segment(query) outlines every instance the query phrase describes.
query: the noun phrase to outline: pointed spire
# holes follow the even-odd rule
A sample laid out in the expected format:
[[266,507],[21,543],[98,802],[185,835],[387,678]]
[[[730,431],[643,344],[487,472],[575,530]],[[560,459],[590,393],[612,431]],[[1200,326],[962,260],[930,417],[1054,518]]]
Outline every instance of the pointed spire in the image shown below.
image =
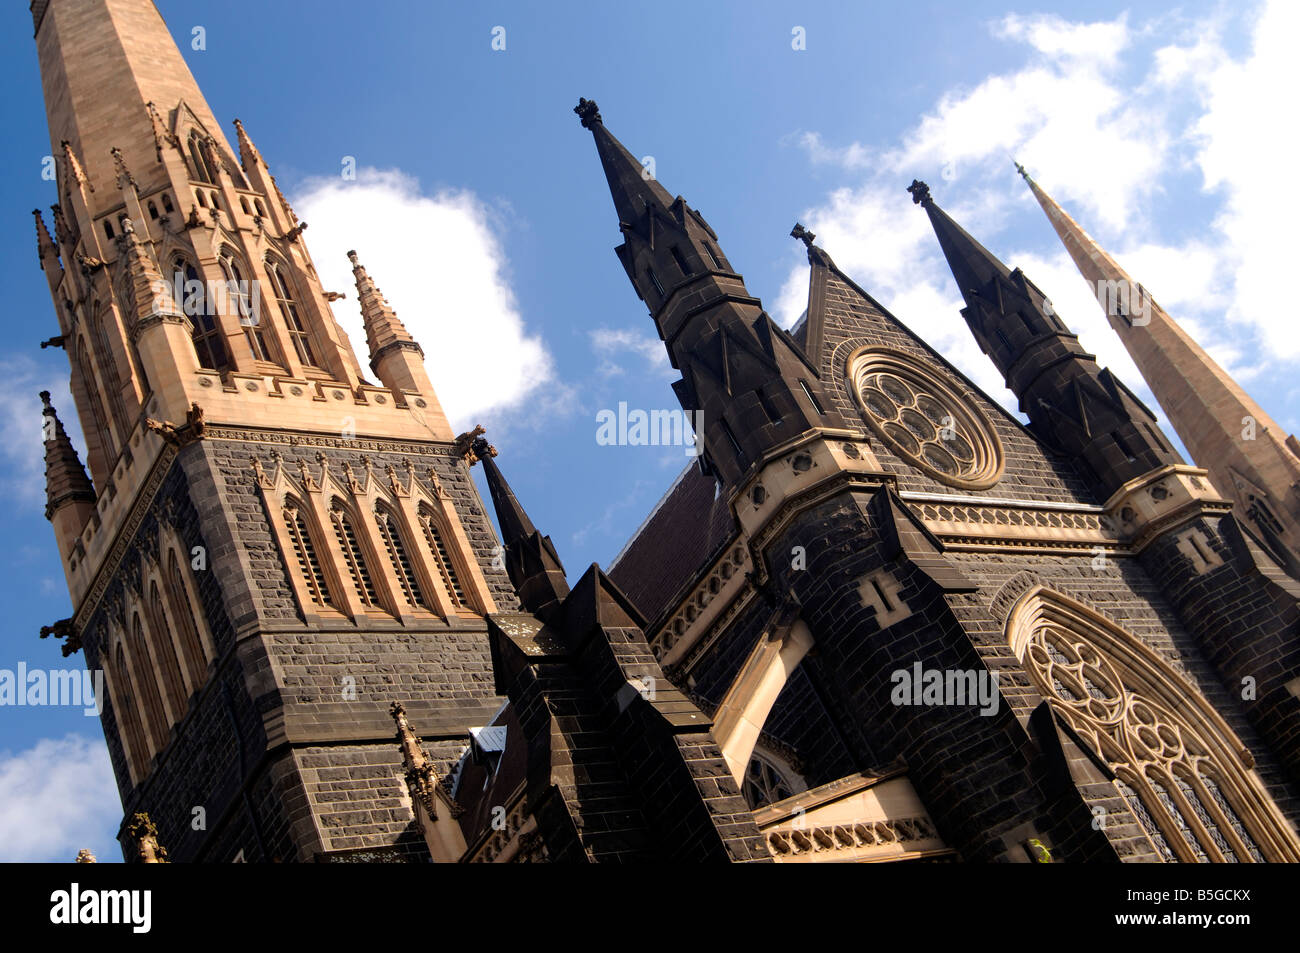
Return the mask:
[[1002,373],[1009,389],[1019,398],[1021,410],[1029,416],[1034,431],[1056,450],[1082,458],[1100,494],[1106,499],[1123,484],[1161,466],[1183,463],[1156,430],[1154,415],[1107,370],[1101,369],[1059,318],[1042,292],[1019,269],[1011,270],[957,224],[934,201],[926,184],[915,179],[908,190],[927,213],[967,306],[961,311],[978,343]]
[[423,358],[423,351],[398,317],[364,267],[359,262],[356,251],[347,251],[347,257],[351,263],[363,319],[370,355],[370,366],[379,374],[378,363],[384,354],[391,350],[404,349],[416,352]]
[[606,129],[594,102],[583,99],[574,110],[592,133],[619,219],[624,242],[615,250],[639,296],[646,302],[673,364],[683,376],[673,387],[695,430],[703,432],[704,468],[728,485],[736,482],[772,450],[817,428],[845,425],[835,406],[822,392],[819,372],[787,332],[777,327],[723,255],[715,233],[702,216],[681,197],[673,198]]
[[129,189],[136,190],[137,186],[135,179],[126,165],[124,154],[120,148],[114,146],[110,151],[114,163],[115,179],[117,188],[125,192]]
[[34,209],[33,213],[38,240],[38,253],[43,265],[48,255],[52,255],[57,259],[59,253],[58,248],[46,227],[40,209]]
[[563,566],[549,537],[538,532],[494,461],[495,453],[483,437],[478,437],[473,444],[473,456],[482,462],[504,544],[506,570],[525,610],[547,622],[570,592]]
[[189,321],[173,298],[171,284],[163,279],[151,249],[144,244],[136,233],[132,219],[123,219],[120,239],[125,250],[127,272],[130,276],[136,312],[129,324],[133,339],[157,318],[175,318],[188,325]]
[[166,849],[160,845],[157,838],[158,830],[146,812],[135,813],[125,832],[135,842],[139,859],[143,863],[169,863]]
[[234,119],[234,125],[236,129],[241,161],[246,171],[250,171],[257,164],[265,164],[260,154],[239,119]]
[[[1296,559],[1300,553],[1300,446],[1139,284],[1021,168],[1024,179],[1182,441],[1196,464],[1207,469],[1215,488],[1234,500],[1238,517],[1284,540]],[[1268,496],[1264,501],[1258,497],[1260,488]]]
[[47,520],[52,520],[56,511],[66,504],[78,502],[94,504],[96,495],[90,480],[51,402],[51,394],[47,391],[41,391],[40,396],[43,403],[43,436],[45,448],[47,502],[45,513]]
[[75,862],[80,864],[93,863],[97,863],[97,859],[91,850],[87,848],[82,848],[78,853]]
[[63,140],[61,144],[65,165],[71,182],[86,188],[90,192],[94,193],[95,187],[87,177],[77,156],[68,140]]
[[1010,279],[1010,270],[943,211],[932,198],[927,184],[914,179],[907,191],[912,194],[914,203],[922,206],[927,213],[960,291],[969,305],[971,292],[986,287],[996,274]]
[[464,835],[457,820],[465,810],[455,799],[437,773],[435,766],[407,718],[404,706],[399,702],[393,701],[388,709],[397,726],[396,739],[402,756],[406,782],[414,807],[417,823],[421,830],[433,861],[439,863],[454,863],[459,861],[465,853],[466,845]]
[[666,210],[673,204],[673,197],[661,186],[657,180],[604,126],[595,102],[581,98],[574,110],[579,115],[583,127],[592,132],[600,159],[610,188],[620,223],[630,225],[637,223],[644,213],[648,203],[654,203]]

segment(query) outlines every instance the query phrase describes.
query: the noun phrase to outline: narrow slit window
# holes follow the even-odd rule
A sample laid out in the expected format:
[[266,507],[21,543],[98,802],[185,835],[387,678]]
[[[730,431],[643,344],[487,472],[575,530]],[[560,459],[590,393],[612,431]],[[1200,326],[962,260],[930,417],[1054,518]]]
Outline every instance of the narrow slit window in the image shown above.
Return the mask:
[[689,265],[678,246],[674,245],[669,248],[674,261],[684,277],[690,276],[692,272]]
[[648,268],[646,273],[649,280],[658,295],[661,299],[666,297],[664,289],[653,268]]
[[819,415],[825,415],[825,410],[805,380],[801,379],[800,384],[803,391],[814,408]]
[[708,255],[713,267],[719,270],[723,270],[723,266],[718,256],[713,247],[708,241],[702,243],[705,250]]

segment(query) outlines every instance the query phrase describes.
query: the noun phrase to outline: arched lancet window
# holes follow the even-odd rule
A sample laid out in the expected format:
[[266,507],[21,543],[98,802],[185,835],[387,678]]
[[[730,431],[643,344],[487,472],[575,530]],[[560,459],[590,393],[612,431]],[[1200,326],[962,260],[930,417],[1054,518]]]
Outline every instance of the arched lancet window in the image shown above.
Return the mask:
[[1276,812],[1266,791],[1244,770],[1241,743],[1205,699],[1170,666],[1136,638],[1085,607],[1049,590],[1035,589],[1021,599],[1008,622],[1008,639],[1042,694],[1117,775],[1117,787],[1158,854],[1168,862],[1257,862],[1300,859],[1300,845]]
[[775,759],[756,752],[752,755],[741,784],[742,793],[751,808],[756,809],[792,796],[802,788],[793,778],[786,768],[777,764]]
[[183,717],[186,707],[186,696],[180,665],[167,614],[157,581],[150,583],[148,610],[150,629],[159,662],[168,704],[176,719]]
[[365,606],[376,607],[380,605],[367,564],[356,534],[354,522],[346,506],[337,498],[331,503],[330,516],[340,548],[343,554],[354,589]]
[[193,264],[180,255],[173,260],[174,283],[180,285],[181,299],[177,302],[193,324],[192,339],[200,366],[211,370],[224,371],[230,367],[224,337],[218,324],[206,288]]
[[375,508],[375,519],[386,550],[407,601],[411,606],[426,609],[428,608],[413,567],[396,518],[382,503]]
[[195,129],[188,137],[188,147],[190,162],[196,180],[211,184],[216,184],[215,164],[208,144]]
[[168,601],[175,621],[186,669],[189,673],[192,690],[198,690],[204,683],[208,661],[198,627],[200,619],[195,613],[176,552],[169,553],[165,586]]
[[304,366],[319,367],[312,344],[310,332],[304,323],[281,264],[269,258],[265,264],[272,292],[294,345],[298,358]]
[[441,579],[454,607],[461,608],[468,606],[465,594],[442,532],[434,515],[428,508],[422,506],[419,512],[419,522],[425,535],[426,541],[436,563]]
[[333,605],[322,567],[314,544],[300,505],[296,500],[288,499],[284,503],[283,516],[293,550],[293,555],[312,600],[316,605],[327,606]]
[[149,756],[131,677],[122,644],[119,640],[110,673],[115,691],[114,695],[117,706],[115,716],[124,736],[127,762],[134,767],[137,778],[143,777],[148,764]]
[[166,719],[157,683],[155,679],[149,651],[144,638],[142,622],[138,613],[133,616],[129,635],[130,653],[132,661],[133,682],[141,699],[155,751],[161,751],[167,743],[169,725]]
[[118,369],[105,327],[105,310],[99,301],[95,301],[90,309],[91,321],[91,331],[94,336],[98,366],[102,379],[106,382],[109,399],[109,407],[119,427],[125,430],[127,415],[122,399]]
[[274,352],[270,349],[264,331],[262,309],[253,295],[252,290],[234,253],[228,248],[223,248],[219,257],[219,262],[227,287],[227,299],[247,338],[254,360],[275,363]]
[[99,387],[89,357],[89,348],[85,338],[79,338],[77,344],[77,359],[78,367],[89,405],[94,435],[87,435],[88,439],[98,442],[102,448],[106,465],[110,462],[113,455],[110,432],[107,419],[101,399]]

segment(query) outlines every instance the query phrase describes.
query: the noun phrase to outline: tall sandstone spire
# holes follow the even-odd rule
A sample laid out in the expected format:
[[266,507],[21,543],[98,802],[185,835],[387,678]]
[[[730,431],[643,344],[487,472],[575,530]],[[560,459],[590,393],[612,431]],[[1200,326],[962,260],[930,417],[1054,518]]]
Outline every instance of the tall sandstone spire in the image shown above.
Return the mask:
[[1295,575],[1300,568],[1300,446],[1294,436],[1288,436],[1269,414],[1068,214],[1019,166],[1021,173],[1081,273],[1196,464],[1207,469],[1216,488],[1233,500],[1236,513]]
[[[459,741],[496,712],[485,614],[517,604],[504,569],[492,565],[496,539],[425,370],[421,351],[360,266],[357,273],[377,384],[365,379],[305,245],[304,230],[241,122],[234,152],[151,0],[51,0],[31,4],[57,178],[52,236],[37,214],[37,249],[59,327],[46,343],[65,348],[90,473],[88,478],[46,399],[48,508],[73,604],[72,616],[45,628],[105,675],[104,732],[127,822],[146,811],[175,860],[335,860],[356,849],[422,858],[430,851],[407,809],[375,809],[376,799],[401,799],[400,755],[391,745],[390,690],[424,727],[431,758],[454,761]],[[345,790],[322,791],[323,778],[363,763]],[[118,834],[127,859],[139,859],[138,831],[126,822]],[[190,824],[195,805],[206,811],[206,826]]]

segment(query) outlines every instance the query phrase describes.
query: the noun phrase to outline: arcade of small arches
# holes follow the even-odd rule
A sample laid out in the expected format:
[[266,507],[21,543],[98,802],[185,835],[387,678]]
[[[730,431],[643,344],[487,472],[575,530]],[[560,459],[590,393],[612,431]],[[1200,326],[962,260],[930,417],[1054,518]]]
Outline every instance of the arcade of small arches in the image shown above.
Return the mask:
[[416,476],[413,464],[407,468],[404,480],[390,464],[382,478],[372,471],[370,461],[364,457],[360,476],[345,462],[338,477],[323,454],[318,454],[317,473],[302,462],[297,479],[289,477],[282,462],[269,474],[255,461],[256,479],[287,575],[304,618],[322,621],[331,618],[392,618],[405,622],[478,616],[495,610],[492,599],[450,499],[431,470],[427,482]]
[[175,531],[165,526],[159,529],[156,549],[147,546],[140,551],[139,564],[126,573],[121,595],[110,601],[105,619],[99,625],[100,656],[107,690],[120,726],[125,757],[133,781],[146,776],[152,759],[168,745],[171,727],[184,718],[193,695],[205,684],[209,663],[215,656],[214,643],[204,614],[196,609],[200,604],[189,553]]

